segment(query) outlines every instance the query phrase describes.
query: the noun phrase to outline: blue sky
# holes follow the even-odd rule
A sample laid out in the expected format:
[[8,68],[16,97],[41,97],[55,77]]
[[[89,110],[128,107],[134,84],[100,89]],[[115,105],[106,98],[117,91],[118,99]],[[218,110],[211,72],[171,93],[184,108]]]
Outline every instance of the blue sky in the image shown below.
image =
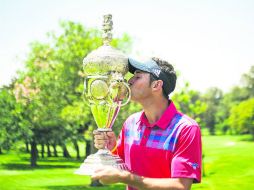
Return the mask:
[[126,1],[114,0],[19,0],[0,0],[0,85],[8,84],[11,78],[15,76],[16,71],[23,68],[23,63],[29,50],[29,44],[35,40],[42,41],[46,41],[46,33],[50,31],[57,31],[59,28],[59,20],[70,20],[82,23],[85,27],[94,27],[101,28],[103,14],[109,13],[113,14],[113,19],[114,25],[113,36],[119,36],[126,31],[134,40],[133,52],[129,55],[137,57],[142,57],[157,56],[165,59],[172,63],[181,74],[179,78],[180,83],[185,80],[190,82],[192,88],[202,91],[212,86],[216,86],[226,91],[239,82],[241,74],[247,72],[254,63],[254,1],[250,0],[155,0],[130,0]]

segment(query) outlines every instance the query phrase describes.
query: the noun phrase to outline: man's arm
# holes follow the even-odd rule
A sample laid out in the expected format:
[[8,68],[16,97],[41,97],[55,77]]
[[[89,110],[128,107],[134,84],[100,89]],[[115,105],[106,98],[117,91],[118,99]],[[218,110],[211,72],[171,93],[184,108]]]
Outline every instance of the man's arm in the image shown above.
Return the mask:
[[110,184],[119,182],[127,184],[131,186],[140,190],[189,190],[191,187],[193,180],[194,179],[186,178],[148,178],[139,176],[127,171],[121,171],[117,169],[111,167],[107,167],[97,171],[92,177],[93,180],[100,180],[101,183],[106,184]]

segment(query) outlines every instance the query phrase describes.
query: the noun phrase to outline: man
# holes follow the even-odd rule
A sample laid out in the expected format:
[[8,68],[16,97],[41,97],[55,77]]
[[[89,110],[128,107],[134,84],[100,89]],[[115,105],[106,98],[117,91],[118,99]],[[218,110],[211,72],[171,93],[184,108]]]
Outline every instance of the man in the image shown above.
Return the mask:
[[143,111],[131,115],[125,122],[119,136],[118,142],[113,132],[103,133],[94,132],[95,138],[95,148],[102,148],[106,145],[112,152],[119,155],[129,167],[130,171],[121,171],[117,169],[109,167],[98,170],[91,178],[106,184],[121,182],[127,184],[129,189],[143,189],[156,190],[169,189],[186,190],[191,188],[192,183],[201,182],[201,135],[199,126],[196,122],[176,109],[173,102],[169,98],[169,94],[174,91],[176,83],[176,74],[172,65],[158,58],[154,58],[145,62],[140,62],[129,58],[129,71],[135,75],[129,81],[131,92],[131,98],[142,105]]

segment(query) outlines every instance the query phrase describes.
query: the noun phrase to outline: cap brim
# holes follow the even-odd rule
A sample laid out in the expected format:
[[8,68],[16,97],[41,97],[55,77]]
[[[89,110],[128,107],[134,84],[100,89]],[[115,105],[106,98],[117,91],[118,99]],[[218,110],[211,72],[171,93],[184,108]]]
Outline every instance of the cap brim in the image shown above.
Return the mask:
[[131,58],[128,58],[129,72],[133,74],[135,74],[133,73],[137,70],[140,70],[140,65],[143,64]]
[[129,73],[130,71],[133,75],[135,71],[138,70],[146,72],[152,73],[152,70],[153,68],[160,69],[157,64],[153,60],[149,60],[144,62],[136,61],[135,59],[129,58],[128,57],[129,69]]

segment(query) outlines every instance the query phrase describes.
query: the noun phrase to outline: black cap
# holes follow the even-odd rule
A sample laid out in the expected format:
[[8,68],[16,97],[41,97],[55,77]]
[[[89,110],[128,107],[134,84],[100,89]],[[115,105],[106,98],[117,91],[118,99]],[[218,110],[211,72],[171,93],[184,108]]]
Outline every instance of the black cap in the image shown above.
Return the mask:
[[163,81],[163,90],[166,95],[169,95],[171,92],[172,91],[170,86],[171,86],[170,80],[167,76],[166,74],[158,65],[154,60],[150,59],[143,62],[137,61],[131,58],[128,58],[129,72],[131,72],[133,75],[136,70],[140,70],[152,74],[155,78]]

